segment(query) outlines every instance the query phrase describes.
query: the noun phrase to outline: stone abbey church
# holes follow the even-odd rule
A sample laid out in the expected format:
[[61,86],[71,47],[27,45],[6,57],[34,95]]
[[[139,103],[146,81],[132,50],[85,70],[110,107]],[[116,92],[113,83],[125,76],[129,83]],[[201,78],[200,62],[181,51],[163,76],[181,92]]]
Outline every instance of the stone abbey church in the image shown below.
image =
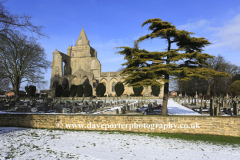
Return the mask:
[[[97,57],[97,51],[89,45],[89,41],[83,28],[80,34],[74,47],[69,46],[67,50],[67,55],[61,52],[56,49],[53,53],[53,57],[51,71],[51,80],[49,96],[54,99],[55,95],[55,89],[58,84],[62,85],[63,89],[70,89],[71,85],[75,84],[76,86],[81,84],[85,85],[88,83],[92,85],[93,89],[93,95],[97,94],[96,93],[96,87],[99,83],[103,83],[106,87],[106,91],[105,95],[110,96],[115,96],[115,85],[119,82],[123,82],[124,77],[120,75],[121,71],[115,72],[101,72],[101,64]],[[150,96],[151,94],[151,86],[145,87],[141,95]],[[133,89],[125,84],[125,90],[123,95],[129,95],[133,94]],[[163,88],[162,86],[159,96],[161,99],[163,96]]]

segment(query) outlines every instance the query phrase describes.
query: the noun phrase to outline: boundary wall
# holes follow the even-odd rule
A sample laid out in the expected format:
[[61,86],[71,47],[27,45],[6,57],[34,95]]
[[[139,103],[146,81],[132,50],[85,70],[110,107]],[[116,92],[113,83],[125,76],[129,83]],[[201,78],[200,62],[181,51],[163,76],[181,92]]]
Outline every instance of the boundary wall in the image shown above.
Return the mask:
[[92,130],[113,131],[146,132],[156,132],[161,133],[163,132],[174,133],[205,134],[222,135],[240,137],[240,117],[229,117],[197,116],[177,116],[179,115],[171,116],[147,115],[93,115],[71,114],[19,114],[8,113],[4,114],[0,114],[0,126],[11,127],[43,128],[48,129],[59,129],[82,130]]

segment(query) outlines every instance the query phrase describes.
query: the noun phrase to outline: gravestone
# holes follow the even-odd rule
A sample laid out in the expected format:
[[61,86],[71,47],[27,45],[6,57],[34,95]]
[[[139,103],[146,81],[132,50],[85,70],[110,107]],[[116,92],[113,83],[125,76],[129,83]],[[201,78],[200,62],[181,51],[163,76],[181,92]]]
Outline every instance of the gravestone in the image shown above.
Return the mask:
[[214,101],[212,97],[210,100],[210,116],[213,116],[214,114]]
[[141,102],[138,102],[138,108],[142,107],[141,106]]
[[229,115],[232,116],[232,113],[231,108],[227,108],[229,109],[227,110]]
[[126,111],[126,106],[124,104],[123,109],[124,110]]
[[155,100],[153,104],[154,107],[158,106],[157,105],[157,100]]
[[125,112],[124,108],[121,108],[121,114],[125,114]]
[[219,107],[218,104],[215,108],[214,106],[214,115],[217,116],[219,115]]
[[117,115],[118,113],[119,115],[119,110],[117,109],[115,109]]
[[217,104],[215,114],[217,117],[219,115],[220,109],[220,100],[218,98],[216,102]]
[[78,113],[78,107],[74,107],[73,109],[73,113]]
[[63,108],[62,111],[62,113],[67,113],[67,108]]
[[227,113],[227,108],[223,108],[223,111],[226,115]]
[[130,110],[130,106],[128,104],[126,106],[128,112]]
[[206,110],[207,106],[207,100],[205,100],[204,103],[204,107]]
[[149,103],[148,106],[148,112],[152,112],[152,104]]
[[97,109],[97,108],[96,104],[93,104],[93,109]]
[[238,102],[236,100],[233,104],[233,115],[236,115],[237,117],[238,113]]
[[199,113],[202,114],[203,107],[201,105],[199,108]]

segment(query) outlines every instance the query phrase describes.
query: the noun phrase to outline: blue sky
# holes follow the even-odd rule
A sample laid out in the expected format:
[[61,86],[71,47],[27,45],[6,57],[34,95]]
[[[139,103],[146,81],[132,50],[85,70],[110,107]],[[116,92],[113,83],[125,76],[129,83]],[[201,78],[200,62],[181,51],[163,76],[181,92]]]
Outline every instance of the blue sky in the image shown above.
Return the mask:
[[[204,52],[216,56],[219,54],[226,58],[225,59],[234,64],[239,65],[240,57],[240,4],[239,0],[203,0],[199,1],[187,0],[173,0],[169,1],[163,0],[8,0],[4,5],[11,13],[20,14],[26,13],[32,16],[32,22],[36,25],[44,25],[43,32],[47,34],[50,38],[42,38],[38,40],[45,50],[48,60],[52,62],[52,53],[57,49],[66,54],[68,46],[73,44],[73,38],[75,43],[83,26],[91,45],[98,53],[98,58],[102,65],[102,72],[112,71],[116,71],[122,67],[121,64],[124,63],[123,56],[114,53],[118,50],[114,47],[127,46],[133,47],[133,41],[149,33],[146,25],[143,29],[140,25],[148,19],[157,18],[171,22],[178,29],[194,32],[196,37],[204,37],[209,40],[212,44],[205,48]],[[162,51],[167,48],[164,40],[156,39],[141,42],[139,47],[151,51]],[[48,80],[48,84],[40,89],[49,89],[50,83],[51,70],[49,69],[45,75],[45,79]],[[24,83],[21,87],[25,87]]]

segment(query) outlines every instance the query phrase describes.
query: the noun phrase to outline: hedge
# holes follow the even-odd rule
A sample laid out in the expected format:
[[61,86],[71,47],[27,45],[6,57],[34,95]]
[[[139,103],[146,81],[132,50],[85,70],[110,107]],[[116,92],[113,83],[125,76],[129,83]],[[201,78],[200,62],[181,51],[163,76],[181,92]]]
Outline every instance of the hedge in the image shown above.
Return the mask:
[[77,96],[78,97],[82,97],[84,93],[84,86],[82,85],[78,85],[77,88],[76,92]]
[[63,89],[61,85],[58,85],[55,91],[55,96],[57,97],[61,97],[62,93],[63,93]]
[[136,96],[140,96],[143,90],[143,87],[141,86],[139,87],[133,87],[134,95]]
[[233,96],[237,96],[240,95],[240,80],[237,80],[233,82],[230,87],[231,92]]
[[104,95],[106,91],[106,87],[103,83],[99,83],[96,88],[96,95],[99,97],[104,97]]
[[63,97],[69,97],[70,93],[71,92],[67,89],[65,89],[64,91],[63,89],[62,96]]
[[90,84],[86,84],[84,88],[84,95],[85,97],[89,97],[92,96],[92,86]]
[[160,92],[160,86],[154,85],[152,87],[151,85],[152,93],[154,96],[158,96]]
[[76,96],[77,92],[77,86],[75,85],[71,85],[70,89],[70,93],[71,97],[72,97]]
[[27,93],[27,96],[33,97],[35,95],[36,91],[36,86],[31,85],[29,86],[25,86],[25,89]]
[[118,82],[115,86],[115,91],[117,95],[117,96],[121,96],[123,94],[124,90],[124,86],[122,82]]

